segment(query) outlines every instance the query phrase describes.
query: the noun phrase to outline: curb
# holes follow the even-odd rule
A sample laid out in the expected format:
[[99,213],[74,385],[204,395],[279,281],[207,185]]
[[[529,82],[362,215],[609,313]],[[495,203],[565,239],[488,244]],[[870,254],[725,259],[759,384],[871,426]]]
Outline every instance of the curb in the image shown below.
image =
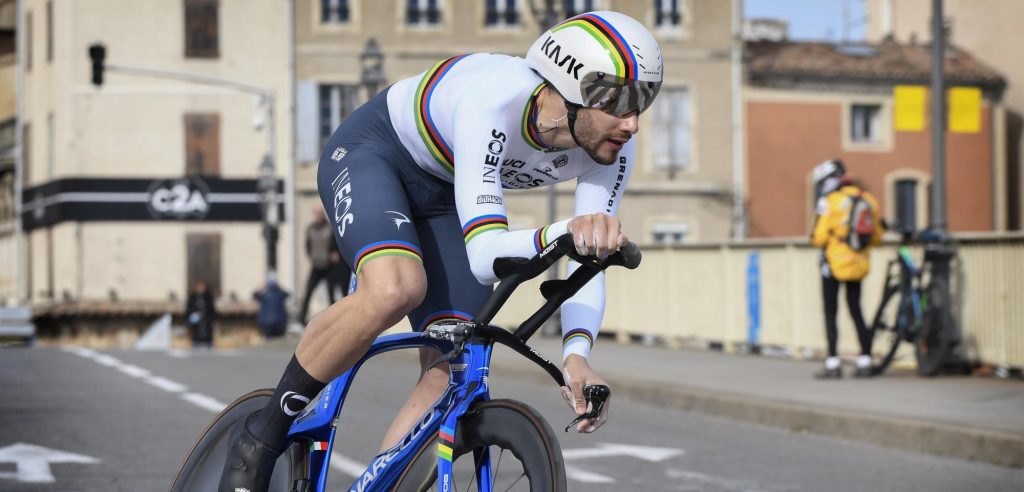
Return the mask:
[[[780,428],[795,432],[805,432],[853,440],[893,448],[1017,468],[1024,467],[1024,436],[961,426],[953,424],[794,404],[781,401],[720,392],[714,392],[678,385],[667,385],[630,378],[605,377],[616,393],[638,402]],[[492,358],[492,367],[522,377],[533,377],[539,380],[551,381],[550,377],[535,367],[504,363]]]

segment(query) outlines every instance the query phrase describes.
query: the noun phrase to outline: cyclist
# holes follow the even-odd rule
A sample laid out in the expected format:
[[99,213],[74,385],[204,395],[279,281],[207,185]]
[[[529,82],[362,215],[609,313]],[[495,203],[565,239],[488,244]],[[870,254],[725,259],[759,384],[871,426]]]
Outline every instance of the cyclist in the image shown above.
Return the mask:
[[[232,428],[220,490],[264,490],[293,418],[328,383],[361,359],[377,335],[406,316],[417,331],[443,320],[468,319],[481,308],[497,279],[491,265],[496,257],[531,257],[563,233],[572,233],[579,253],[606,256],[627,242],[616,216],[633,164],[638,117],[656,99],[664,74],[659,45],[648,29],[634,19],[616,12],[590,12],[563,21],[534,41],[525,59],[493,54],[472,54],[446,59],[420,75],[397,82],[353,113],[333,134],[322,153],[318,171],[319,192],[343,257],[357,275],[355,292],[312,318],[268,405]],[[606,383],[586,362],[603,316],[605,291],[603,273],[562,306],[564,397],[578,415],[586,412],[582,386]],[[509,231],[502,190],[546,186],[577,178],[574,217],[531,230]],[[427,365],[441,354],[423,349],[420,357],[425,371],[384,437],[382,451],[395,444],[446,388],[450,376],[445,365],[429,371]],[[608,405],[599,417],[580,422],[576,431],[593,432],[605,422]]]
[[[879,218],[878,205],[874,197],[848,175],[842,161],[835,159],[820,164],[814,171],[816,186],[823,195],[818,199],[816,220],[811,243],[822,248],[821,267],[828,353],[824,368],[814,376],[820,379],[837,379],[842,377],[841,362],[837,354],[838,329],[836,321],[840,283],[845,286],[847,306],[856,326],[861,351],[856,361],[855,377],[869,377],[873,375],[871,364],[872,333],[866,325],[860,306],[861,281],[868,273],[870,266],[868,254],[869,248],[880,242],[883,231]],[[862,241],[858,235],[858,227],[866,228],[862,232],[867,232]]]

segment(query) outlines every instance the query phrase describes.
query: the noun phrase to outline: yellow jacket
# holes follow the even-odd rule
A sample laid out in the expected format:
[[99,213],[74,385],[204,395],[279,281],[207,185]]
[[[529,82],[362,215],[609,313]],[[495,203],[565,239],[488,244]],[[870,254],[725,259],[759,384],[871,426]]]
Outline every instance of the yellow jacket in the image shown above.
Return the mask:
[[[879,208],[876,200],[872,195],[853,185],[847,185],[827,195],[824,210],[819,210],[812,236],[812,244],[824,248],[824,256],[833,277],[841,281],[860,281],[868,274],[870,266],[868,253],[871,246],[879,244],[884,231],[879,216]],[[852,197],[858,194],[870,204],[875,228],[868,247],[859,251],[853,249],[846,243],[850,228],[849,219],[853,202]]]

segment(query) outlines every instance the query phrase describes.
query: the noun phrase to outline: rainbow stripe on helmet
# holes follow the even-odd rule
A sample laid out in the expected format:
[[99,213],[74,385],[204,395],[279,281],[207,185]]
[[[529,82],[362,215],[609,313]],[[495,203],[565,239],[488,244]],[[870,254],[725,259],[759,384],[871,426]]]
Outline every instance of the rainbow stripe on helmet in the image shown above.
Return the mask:
[[577,27],[582,29],[592,36],[607,52],[616,70],[616,76],[628,79],[636,79],[638,74],[636,57],[621,33],[608,22],[596,14],[588,13],[571,18],[552,28],[551,32],[557,32],[570,27]]

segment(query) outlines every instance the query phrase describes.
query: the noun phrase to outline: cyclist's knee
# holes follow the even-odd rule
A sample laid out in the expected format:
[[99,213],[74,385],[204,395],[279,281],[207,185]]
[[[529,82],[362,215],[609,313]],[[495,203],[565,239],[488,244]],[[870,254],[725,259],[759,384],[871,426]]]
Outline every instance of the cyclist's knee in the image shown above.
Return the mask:
[[421,263],[407,258],[397,257],[384,257],[367,264],[360,274],[358,292],[362,292],[373,306],[383,311],[382,315],[390,318],[403,316],[423,302],[427,288],[426,275]]

